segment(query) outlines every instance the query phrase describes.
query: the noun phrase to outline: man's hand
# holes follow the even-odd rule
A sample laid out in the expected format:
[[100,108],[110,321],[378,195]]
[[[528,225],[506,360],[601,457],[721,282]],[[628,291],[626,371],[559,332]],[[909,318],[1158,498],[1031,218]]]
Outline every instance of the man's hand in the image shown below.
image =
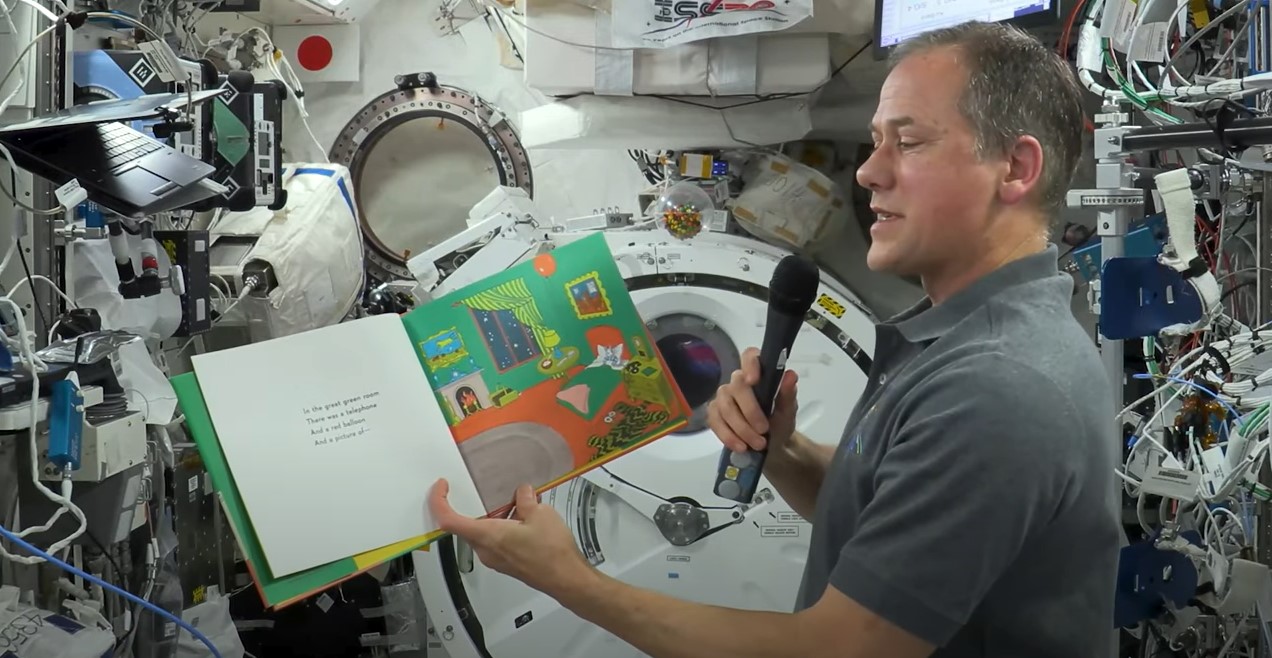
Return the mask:
[[756,398],[753,387],[757,385],[760,377],[759,349],[749,348],[742,355],[742,367],[733,373],[730,382],[720,387],[708,408],[708,425],[722,442],[732,450],[740,452],[746,449],[761,450],[771,443],[773,448],[783,447],[794,432],[797,409],[797,376],[793,370],[785,371],[771,417],[766,418]]
[[572,535],[555,509],[539,502],[531,486],[525,484],[517,490],[514,511],[510,519],[476,519],[459,514],[447,503],[448,483],[443,478],[434,485],[429,498],[429,508],[440,529],[453,534],[468,542],[484,565],[523,582],[533,588],[552,596],[590,576],[593,570],[578,549]]

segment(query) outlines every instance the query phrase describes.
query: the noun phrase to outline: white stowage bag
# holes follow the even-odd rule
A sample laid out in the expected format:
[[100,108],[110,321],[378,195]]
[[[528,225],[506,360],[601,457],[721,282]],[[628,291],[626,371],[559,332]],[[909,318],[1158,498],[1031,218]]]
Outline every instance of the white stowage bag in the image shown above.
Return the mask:
[[19,601],[19,590],[11,586],[0,587],[0,655],[21,658],[100,658],[112,649],[116,639],[112,632],[98,628],[87,627],[71,618],[27,605]]
[[729,206],[733,216],[740,226],[760,239],[775,242],[780,245],[802,249],[825,235],[827,228],[846,222],[851,212],[850,200],[841,186],[817,170],[778,153],[757,155],[746,167],[743,174],[743,190]]
[[245,236],[258,238],[245,260],[266,262],[273,267],[279,285],[264,300],[253,298],[245,299],[240,307],[268,326],[267,337],[276,338],[338,323],[349,313],[362,291],[364,267],[360,225],[352,180],[348,169],[338,164],[290,164],[285,165],[282,183],[288,194],[287,206],[278,212],[259,207],[250,211],[226,214],[209,232],[213,246],[226,236]]
[[[245,650],[230,612],[230,599],[213,591],[208,594],[207,600],[184,611],[182,615],[183,620],[195,628],[214,644],[222,658],[244,658]],[[182,628],[179,635],[175,658],[205,658],[210,655],[208,648],[199,640]]]

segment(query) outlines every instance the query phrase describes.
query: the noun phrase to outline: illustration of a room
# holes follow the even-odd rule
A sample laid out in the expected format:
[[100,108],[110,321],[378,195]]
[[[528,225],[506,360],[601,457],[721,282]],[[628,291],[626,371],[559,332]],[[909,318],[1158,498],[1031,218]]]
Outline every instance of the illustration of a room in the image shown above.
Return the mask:
[[488,512],[507,506],[517,485],[528,481],[540,486],[556,481],[590,461],[638,441],[676,399],[660,363],[641,336],[628,336],[614,324],[613,310],[596,274],[573,279],[559,289],[560,303],[568,301],[578,321],[569,328],[587,327],[580,336],[564,337],[545,322],[539,307],[555,300],[539,298],[519,279],[461,300],[452,310],[455,325],[419,343],[430,379]]

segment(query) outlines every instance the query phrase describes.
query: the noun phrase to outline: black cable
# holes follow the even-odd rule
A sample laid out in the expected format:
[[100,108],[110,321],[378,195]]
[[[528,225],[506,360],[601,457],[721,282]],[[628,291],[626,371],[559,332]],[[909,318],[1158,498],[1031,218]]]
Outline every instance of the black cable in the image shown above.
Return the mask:
[[[86,531],[85,534],[96,548],[106,557],[116,574],[115,585],[126,591],[130,590],[125,580],[125,573],[111,551],[90,531]],[[135,622],[131,629],[122,636],[117,639],[112,651],[112,655],[118,655],[121,649],[125,646],[127,641],[132,634],[132,631],[136,626]]]
[[[36,299],[36,290],[34,281],[28,264],[23,249],[19,243],[15,248],[21,260],[33,300],[32,305],[39,311],[40,319],[44,322],[43,329],[46,330],[52,326],[45,316],[43,308],[38,303]],[[17,185],[15,168],[10,166],[10,173],[11,189],[14,190],[16,197]]]
[[86,530],[85,534],[94,545],[107,559],[116,573],[116,585],[127,591],[126,583],[121,579],[124,577],[125,572],[120,566],[114,557],[111,551],[90,531]]
[[524,59],[519,50],[511,34],[507,25],[502,16],[502,11],[492,8],[487,12],[487,22],[491,13],[493,12],[508,40],[512,53],[517,60],[524,63]]
[[51,324],[45,315],[44,310],[38,302],[35,284],[29,265],[25,257],[24,249],[20,246],[16,248],[25,273],[32,297],[32,306],[37,309],[40,318],[43,322],[43,330],[48,330],[51,326]]

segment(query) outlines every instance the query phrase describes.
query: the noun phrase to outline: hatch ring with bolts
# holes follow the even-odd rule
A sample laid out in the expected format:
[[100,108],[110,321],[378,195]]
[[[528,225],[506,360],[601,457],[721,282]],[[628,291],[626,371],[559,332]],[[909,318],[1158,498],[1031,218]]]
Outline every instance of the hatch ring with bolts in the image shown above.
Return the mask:
[[388,247],[388,236],[377,235],[375,218],[368,215],[359,192],[368,157],[378,143],[394,129],[407,122],[420,119],[439,119],[453,122],[472,132],[485,146],[494,162],[494,169],[502,186],[522,188],[533,198],[533,182],[529,160],[512,123],[504,113],[471,92],[440,84],[433,73],[423,72],[395,76],[396,88],[374,99],[357,112],[336,137],[329,156],[331,161],[348,167],[353,181],[365,246],[369,285],[388,280],[412,278],[405,264],[411,255]]

